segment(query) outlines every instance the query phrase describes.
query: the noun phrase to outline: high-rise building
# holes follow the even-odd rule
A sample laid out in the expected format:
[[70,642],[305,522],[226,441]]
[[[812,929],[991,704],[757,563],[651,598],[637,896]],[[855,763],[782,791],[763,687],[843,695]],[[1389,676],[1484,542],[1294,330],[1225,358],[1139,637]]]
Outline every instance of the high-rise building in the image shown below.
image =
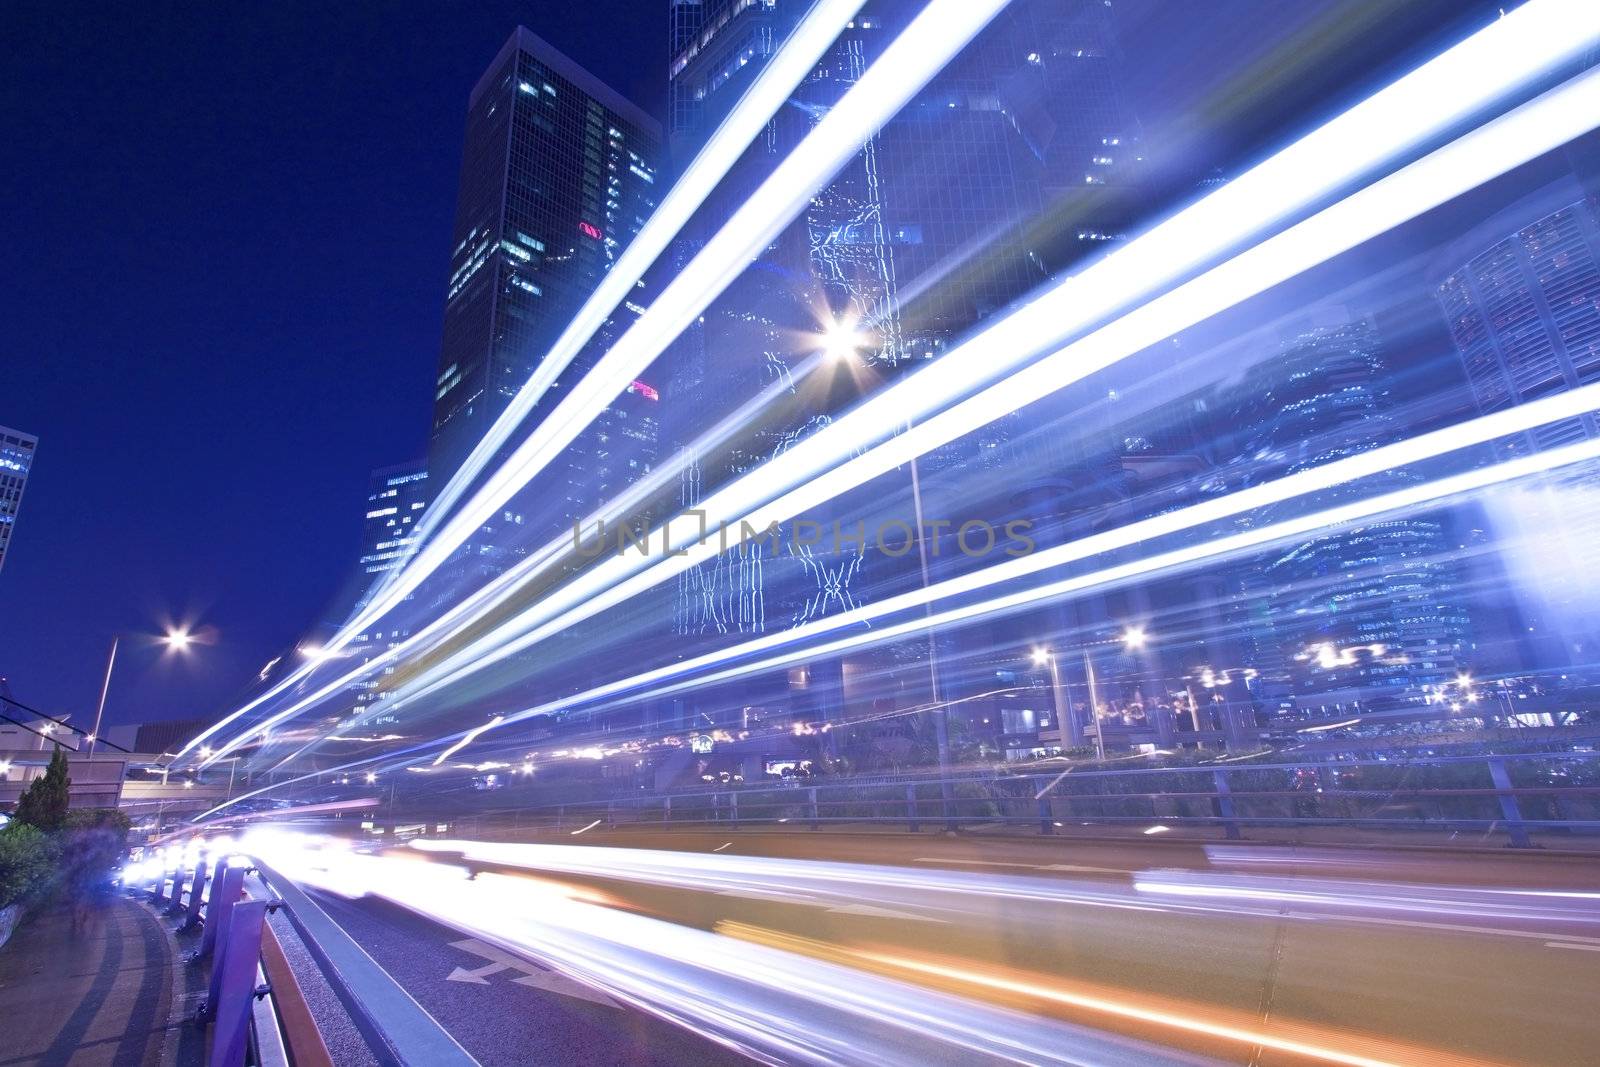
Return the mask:
[[[1418,705],[1467,666],[1468,620],[1460,603],[1453,541],[1443,515],[1433,513],[1387,517],[1335,529],[1271,552],[1241,567],[1240,615],[1251,668],[1258,672],[1258,692],[1268,713],[1319,715]],[[1397,440],[1402,431],[1379,336],[1369,319],[1345,319],[1316,325],[1286,342],[1276,354],[1244,378],[1236,424],[1253,427],[1242,464],[1250,481],[1268,481],[1329,463]],[[1306,495],[1293,507],[1316,510],[1416,483],[1416,475],[1400,469]],[[1264,524],[1285,517],[1287,504],[1258,510],[1247,521]]]
[[428,470],[421,461],[378,469],[372,473],[363,528],[360,561],[365,598],[370,597],[381,576],[404,565],[416,549],[416,529],[429,499]]
[[[1436,295],[1461,356],[1477,408],[1485,414],[1600,380],[1600,207],[1572,184],[1568,201],[1548,211],[1550,196],[1563,190],[1548,190],[1485,221],[1457,244],[1469,256],[1437,285]],[[1595,436],[1600,430],[1592,414],[1533,429],[1517,440],[1502,442],[1502,449],[1511,453],[1548,448]]]
[[[658,124],[639,108],[536,35],[518,27],[470,95],[428,466],[435,493],[447,482],[531,375],[548,349],[653,210],[660,176],[661,139]],[[560,376],[523,426],[532,427],[560,400],[648,301],[640,292]],[[624,399],[579,448],[568,450],[567,463],[588,462],[607,443],[630,435],[608,424],[636,426],[637,407]],[[590,480],[575,468],[547,472],[554,483]],[[555,526],[571,511],[594,506],[587,488],[585,498],[559,508]],[[529,506],[528,520],[543,527],[547,508]]]
[[3,567],[37,445],[37,437],[0,425],[0,567]]
[[[1451,245],[1444,258],[1448,272],[1434,291],[1463,364],[1477,410],[1486,414],[1600,381],[1600,204],[1569,176],[1541,188],[1480,223]],[[1581,666],[1594,662],[1594,647],[1600,640],[1600,586],[1589,560],[1600,531],[1600,486],[1591,465],[1557,471],[1485,494],[1481,504],[1506,586],[1495,593],[1512,599],[1519,611],[1521,656],[1527,667]],[[1540,426],[1495,443],[1502,458],[1556,448],[1600,435],[1600,421],[1591,413]]]

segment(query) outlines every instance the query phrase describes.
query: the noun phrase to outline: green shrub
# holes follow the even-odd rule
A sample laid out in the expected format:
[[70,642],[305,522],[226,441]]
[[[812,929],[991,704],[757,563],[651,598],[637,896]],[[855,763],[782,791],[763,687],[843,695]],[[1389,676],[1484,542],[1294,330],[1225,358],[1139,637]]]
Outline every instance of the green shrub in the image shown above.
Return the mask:
[[58,853],[57,842],[34,826],[14,821],[0,828],[0,908],[23,902],[44,892],[53,881]]

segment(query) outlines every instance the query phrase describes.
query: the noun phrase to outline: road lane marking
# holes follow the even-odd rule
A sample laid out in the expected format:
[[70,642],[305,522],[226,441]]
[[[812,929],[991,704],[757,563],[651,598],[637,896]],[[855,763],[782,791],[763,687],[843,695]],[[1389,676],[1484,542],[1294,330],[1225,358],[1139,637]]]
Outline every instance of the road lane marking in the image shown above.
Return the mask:
[[734,843],[729,841],[711,851],[715,853],[719,853],[728,848]]
[[1546,941],[1546,947],[1587,951],[1600,952],[1600,943],[1582,943],[1571,941]]
[[619,1007],[617,1002],[591,986],[573,979],[558,971],[547,969],[492,945],[470,938],[451,943],[451,947],[479,956],[489,961],[485,966],[470,970],[457,966],[445,980],[476,984],[489,985],[488,976],[508,970],[521,971],[514,983],[548,992],[613,1008]]

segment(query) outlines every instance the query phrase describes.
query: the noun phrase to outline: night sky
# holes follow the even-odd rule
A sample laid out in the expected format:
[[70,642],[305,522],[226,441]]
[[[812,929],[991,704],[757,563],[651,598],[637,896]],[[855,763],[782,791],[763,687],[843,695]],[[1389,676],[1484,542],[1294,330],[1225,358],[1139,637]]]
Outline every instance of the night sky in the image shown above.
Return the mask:
[[[0,9],[0,139],[6,154],[0,211],[0,421],[42,439],[0,585],[0,669],[20,701],[89,720],[112,633],[155,634],[174,622],[198,628],[209,642],[181,661],[145,641],[124,647],[108,704],[109,723],[219,714],[265,663],[306,635],[330,629],[352,582],[368,472],[424,452],[467,93],[519,21],[655,114],[663,110],[666,0],[396,2],[112,5],[12,0]],[[1380,4],[1390,39],[1347,49],[1349,20],[1318,7],[1222,0],[1205,5],[1143,0],[1121,5],[1132,96],[1151,145],[1181,146],[1180,166],[1197,171],[1271,141],[1284,115],[1322,113],[1373,74],[1428,47],[1450,5]],[[1249,86],[1273,86],[1273,112],[1240,95]],[[1332,47],[1309,72],[1295,62]],[[1201,147],[1193,132],[1220,131]]]

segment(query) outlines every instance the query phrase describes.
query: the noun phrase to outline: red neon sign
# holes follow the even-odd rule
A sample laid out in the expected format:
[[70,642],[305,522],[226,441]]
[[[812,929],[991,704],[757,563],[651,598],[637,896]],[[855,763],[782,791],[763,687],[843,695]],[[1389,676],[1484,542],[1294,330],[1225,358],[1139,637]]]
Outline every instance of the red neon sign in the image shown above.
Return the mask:
[[629,392],[635,393],[641,395],[647,399],[653,401],[659,401],[660,395],[656,389],[640,381],[633,381],[629,387]]
[[580,221],[579,226],[580,231],[590,238],[598,240],[603,238],[602,232],[592,224],[586,221]]

